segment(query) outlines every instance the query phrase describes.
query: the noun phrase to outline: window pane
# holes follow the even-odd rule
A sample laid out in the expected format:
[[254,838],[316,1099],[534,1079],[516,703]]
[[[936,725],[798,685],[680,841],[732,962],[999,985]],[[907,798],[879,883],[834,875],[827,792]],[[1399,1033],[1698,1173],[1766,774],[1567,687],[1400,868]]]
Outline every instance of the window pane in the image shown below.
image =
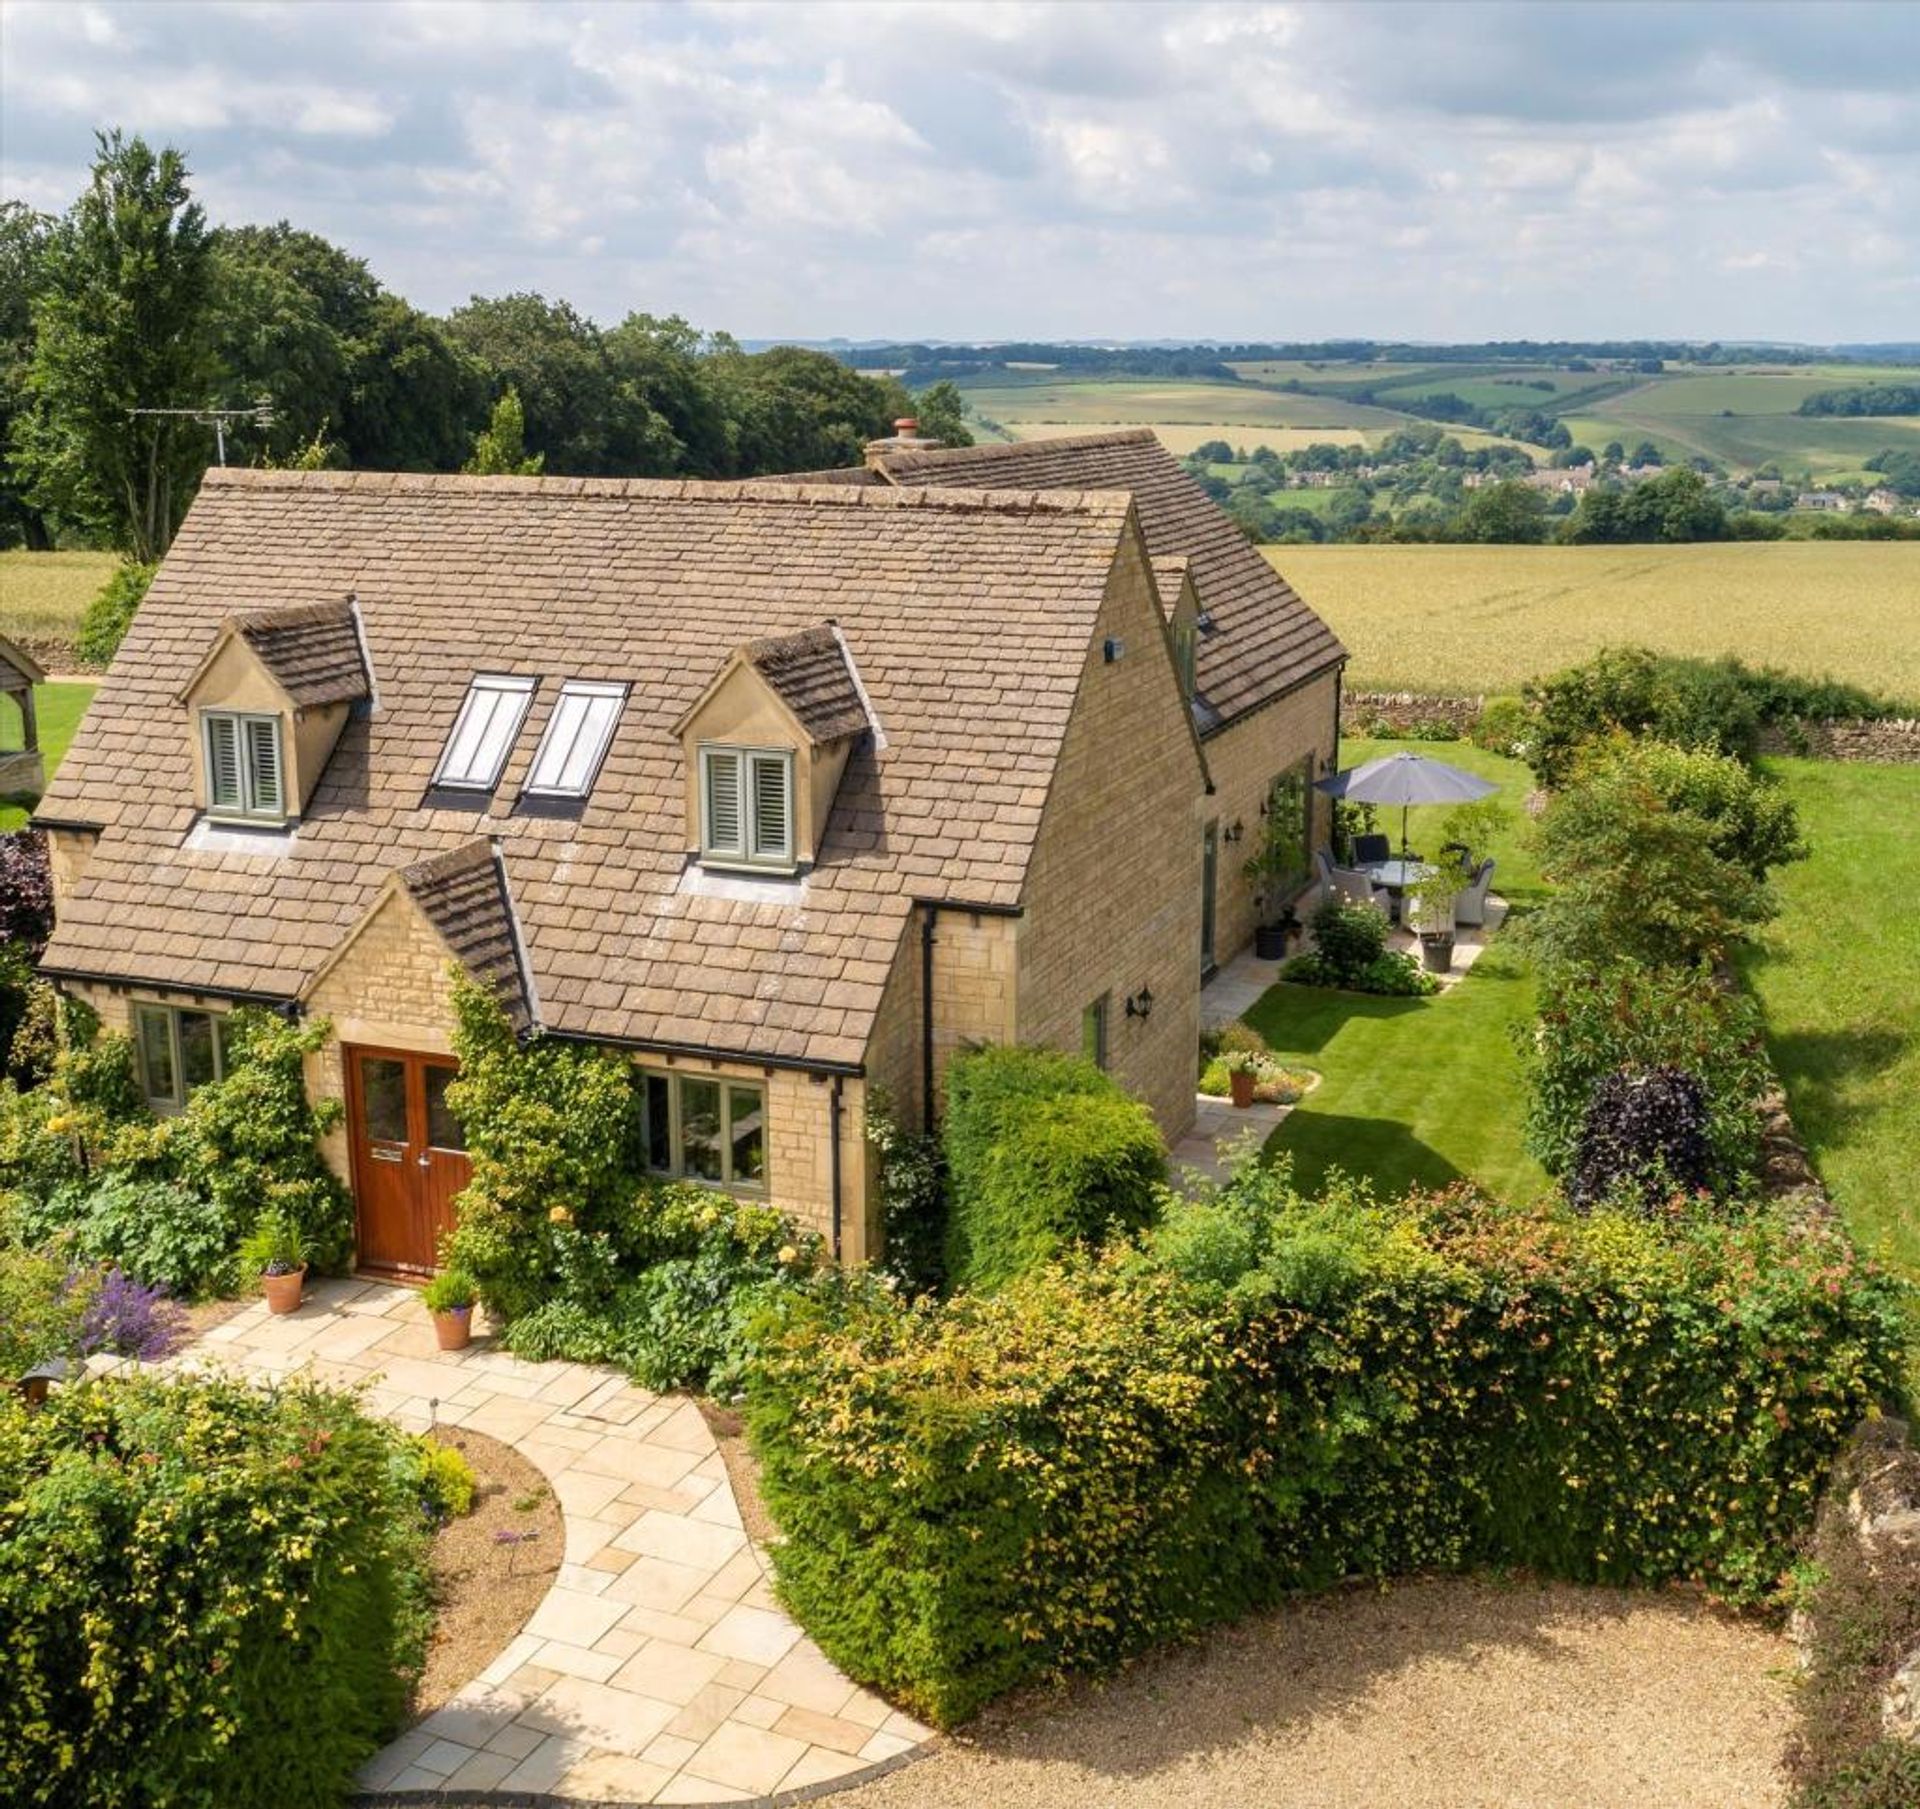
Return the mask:
[[730,1179],[737,1183],[753,1183],[763,1178],[765,1134],[764,1094],[760,1087],[747,1085],[729,1085],[728,1090],[730,1156],[731,1160]]
[[363,1056],[360,1060],[363,1114],[366,1137],[372,1141],[405,1143],[409,1141],[405,1064],[399,1060]]
[[564,686],[537,753],[528,782],[529,791],[583,796],[591,787],[607,748],[624,699],[624,686],[572,680]]
[[178,1014],[181,1066],[184,1083],[188,1092],[217,1078],[214,1042],[214,1020],[208,1013],[184,1010]]
[[244,724],[249,798],[248,809],[255,813],[277,815],[283,813],[283,795],[280,753],[279,724],[276,719],[255,717],[246,719]]
[[740,755],[728,750],[704,749],[702,755],[705,778],[706,852],[739,855],[744,853],[740,791]]
[[210,1018],[217,1076],[224,1077],[228,1070],[230,1035],[230,1029],[227,1014],[212,1014]]
[[648,1160],[649,1167],[656,1172],[667,1173],[673,1170],[673,1157],[670,1106],[670,1078],[662,1074],[648,1073],[645,1077],[645,1114]]
[[457,1078],[457,1070],[428,1064],[424,1069],[428,1142],[433,1148],[450,1151],[464,1151],[466,1147],[463,1129],[447,1104],[446,1087]]
[[489,790],[497,782],[530,703],[535,681],[525,678],[483,675],[473,680],[457,716],[435,778],[435,783]]
[[149,1100],[165,1103],[176,1102],[179,1096],[173,1056],[171,1013],[164,1008],[142,1007],[136,1009],[137,1033],[144,1089]]
[[212,809],[236,811],[242,808],[238,723],[232,716],[208,715],[206,719],[209,805]]
[[785,756],[756,756],[752,758],[754,855],[763,858],[789,858],[791,852],[789,778],[789,765]]
[[682,1078],[680,1082],[681,1150],[683,1172],[694,1178],[717,1181],[722,1178],[721,1155],[721,1087],[718,1081]]
[[1104,1068],[1107,1059],[1106,1036],[1107,998],[1103,997],[1084,1008],[1082,1024],[1082,1052],[1085,1058]]

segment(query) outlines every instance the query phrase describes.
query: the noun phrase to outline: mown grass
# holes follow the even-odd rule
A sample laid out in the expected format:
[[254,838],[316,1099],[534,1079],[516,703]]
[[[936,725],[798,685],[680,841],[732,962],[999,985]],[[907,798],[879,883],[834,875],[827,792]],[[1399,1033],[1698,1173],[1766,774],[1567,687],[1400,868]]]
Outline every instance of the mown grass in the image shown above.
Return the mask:
[[94,552],[36,552],[13,550],[0,553],[0,634],[30,642],[71,642],[88,604],[119,563],[115,554]]
[[[34,687],[39,742],[49,782],[69,746],[97,686],[90,683],[54,683]],[[0,832],[24,827],[31,812],[31,804],[0,798]],[[7,745],[12,745],[19,728],[10,704],[0,704],[0,712],[6,712]]]
[[1920,959],[1920,767],[1783,760],[1768,763],[1793,793],[1812,857],[1777,874],[1782,913],[1741,966],[1763,1007],[1772,1059],[1784,1082],[1793,1118],[1820,1174],[1862,1244],[1920,1276]]
[[1624,547],[1276,546],[1262,550],[1338,632],[1354,656],[1347,680],[1360,688],[1499,693],[1586,657],[1602,646],[1633,643],[1710,658],[1725,653],[1811,675],[1833,675],[1904,699],[1920,696],[1920,543],[1793,542]]
[[[1531,1020],[1534,1004],[1532,971],[1510,946],[1496,940],[1458,985],[1431,999],[1385,999],[1285,984],[1270,989],[1247,1017],[1286,1065],[1312,1068],[1322,1082],[1279,1126],[1266,1146],[1270,1154],[1290,1154],[1301,1182],[1316,1187],[1334,1168],[1369,1178],[1384,1192],[1468,1178],[1506,1199],[1531,1199],[1547,1185],[1547,1176],[1524,1150],[1520,1127],[1525,1102],[1515,1032]],[[1395,750],[1411,749],[1496,780],[1513,817],[1488,846],[1496,861],[1495,889],[1521,910],[1540,896],[1540,875],[1526,843],[1521,802],[1532,783],[1526,767],[1467,745],[1353,740],[1342,745],[1341,766],[1347,767]],[[1409,812],[1410,844],[1429,855],[1438,850],[1442,808]],[[1382,812],[1382,823],[1398,838],[1399,812]]]

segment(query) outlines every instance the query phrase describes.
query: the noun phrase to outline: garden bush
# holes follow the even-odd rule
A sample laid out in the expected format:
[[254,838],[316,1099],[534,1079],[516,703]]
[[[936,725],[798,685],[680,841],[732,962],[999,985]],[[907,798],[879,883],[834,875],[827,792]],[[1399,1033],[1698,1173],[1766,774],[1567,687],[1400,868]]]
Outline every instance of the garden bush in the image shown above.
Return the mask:
[[1279,970],[1279,977],[1292,983],[1393,996],[1426,996],[1439,991],[1439,983],[1412,958],[1387,948],[1388,922],[1378,910],[1331,897],[1316,909],[1310,921],[1316,947],[1289,959]]
[[1526,1145],[1550,1175],[1569,1178],[1578,1171],[1581,1140],[1597,1087],[1617,1071],[1677,1070],[1700,1083],[1705,1111],[1706,1183],[1719,1196],[1741,1193],[1757,1167],[1762,1127],[1758,1103],[1770,1077],[1759,1010],[1749,997],[1727,991],[1701,970],[1656,970],[1623,963],[1604,968],[1548,968],[1539,979],[1539,1023],[1526,1026],[1519,1048],[1527,1087]]
[[999,1045],[967,1051],[949,1065],[942,1139],[951,1188],[945,1268],[952,1288],[995,1288],[1073,1242],[1097,1243],[1112,1232],[1138,1229],[1154,1219],[1166,1171],[1164,1148],[1150,1111],[1091,1062],[1045,1049]]
[[944,1289],[947,1198],[945,1166],[937,1136],[913,1134],[901,1128],[885,1101],[870,1096],[866,1118],[867,1144],[880,1168],[880,1196],[883,1242],[880,1269],[908,1294],[939,1293]]
[[40,1242],[66,1232],[73,1253],[84,1260],[116,1264],[139,1280],[184,1297],[231,1282],[228,1263],[238,1233],[202,1195],[173,1181],[109,1174],[93,1183],[73,1183],[51,1195],[43,1204],[22,1210],[19,1231],[28,1241]]
[[292,1382],[268,1391],[233,1380],[139,1378],[61,1389],[39,1410],[4,1398],[0,1406],[0,1755],[0,1792],[10,1803],[95,1809],[332,1809],[348,1794],[355,1769],[396,1728],[420,1662],[429,1618],[421,1511],[393,1457],[403,1435],[362,1415],[350,1398]]
[[1650,1211],[1677,1195],[1711,1191],[1714,1169],[1705,1087],[1697,1077],[1675,1067],[1644,1070],[1622,1069],[1602,1077],[1594,1088],[1586,1110],[1568,1186],[1569,1201],[1578,1209],[1590,1209],[1606,1202],[1631,1200]]
[[1534,728],[1533,712],[1525,699],[1519,696],[1504,695],[1488,698],[1470,730],[1470,738],[1475,746],[1506,757],[1527,760]]
[[1765,1597],[1788,1565],[1829,1461],[1858,1415],[1895,1384],[1903,1335],[1901,1291],[1826,1224],[1794,1229],[1768,1218],[1701,1223],[1499,1207],[1462,1189],[1378,1206],[1360,1191],[1302,1200],[1279,1168],[1251,1165],[1211,1197],[1176,1205],[1145,1244],[1069,1251],[991,1294],[907,1305],[875,1286],[793,1301],[754,1375],[749,1412],[767,1503],[786,1535],[772,1550],[780,1595],[840,1667],[942,1725],[1029,1678],[1109,1667],[1151,1643],[1337,1579],[1499,1562],[1591,1583],[1695,1581],[1740,1602]]
[[158,568],[156,564],[127,561],[118,566],[85,609],[74,643],[75,658],[81,665],[102,667],[110,665]]

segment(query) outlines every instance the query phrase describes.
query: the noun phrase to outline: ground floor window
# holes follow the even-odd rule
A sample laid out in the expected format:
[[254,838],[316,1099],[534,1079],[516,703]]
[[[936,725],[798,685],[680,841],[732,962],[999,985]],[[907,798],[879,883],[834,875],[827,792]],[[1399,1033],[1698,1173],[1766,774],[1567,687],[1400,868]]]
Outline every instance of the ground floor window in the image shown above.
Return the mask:
[[150,1108],[161,1114],[179,1111],[194,1088],[225,1077],[227,1029],[224,1013],[139,1003],[133,1009],[136,1056],[140,1082]]
[[725,1078],[647,1070],[644,1075],[644,1111],[648,1165],[655,1173],[757,1191],[765,1186],[766,1134],[765,1088],[759,1084]]
[[1082,1055],[1103,1070],[1108,1066],[1108,1015],[1109,995],[1104,994],[1084,1008],[1082,1016]]
[[1314,760],[1310,754],[1271,781],[1267,803],[1268,839],[1280,859],[1274,878],[1279,888],[1304,884],[1311,867],[1312,777]]

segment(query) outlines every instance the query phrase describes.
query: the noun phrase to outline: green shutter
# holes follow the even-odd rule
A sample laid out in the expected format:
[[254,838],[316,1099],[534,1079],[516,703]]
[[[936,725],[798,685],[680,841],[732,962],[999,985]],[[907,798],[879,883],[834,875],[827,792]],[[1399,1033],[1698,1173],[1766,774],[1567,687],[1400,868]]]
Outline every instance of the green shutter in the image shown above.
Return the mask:
[[792,854],[790,766],[786,755],[754,756],[751,763],[753,794],[753,855],[760,859],[790,860]]
[[705,783],[705,853],[738,856],[745,855],[741,801],[741,757],[732,750],[706,749],[702,751]]
[[234,717],[223,715],[208,715],[205,719],[209,808],[218,811],[237,812],[243,808],[240,768],[240,747],[239,724]]
[[279,816],[284,814],[284,808],[278,720],[272,718],[252,717],[245,720],[250,798],[248,808],[252,814]]

